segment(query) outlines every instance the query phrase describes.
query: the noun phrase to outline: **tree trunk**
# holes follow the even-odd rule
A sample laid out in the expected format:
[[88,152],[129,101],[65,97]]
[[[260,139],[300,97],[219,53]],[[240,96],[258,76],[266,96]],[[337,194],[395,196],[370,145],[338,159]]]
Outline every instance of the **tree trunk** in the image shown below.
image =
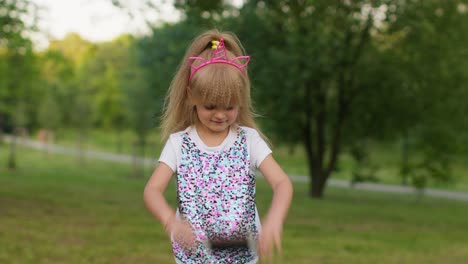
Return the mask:
[[[324,162],[325,150],[326,146],[325,137],[326,107],[326,100],[325,91],[323,91],[320,82],[314,81],[305,85],[305,97],[306,113],[308,117],[305,122],[303,129],[303,137],[309,170],[310,184],[309,195],[313,198],[322,198],[324,193],[325,184],[328,176],[325,170]],[[311,91],[312,87],[317,91],[314,100]],[[315,101],[314,108],[313,110],[310,101]]]
[[408,134],[406,130],[403,135],[401,149],[402,160],[401,169],[402,185],[407,186],[408,184],[409,170],[410,172],[409,161],[409,149]]
[[311,128],[311,122],[307,122],[304,132],[304,142],[306,153],[310,179],[310,186],[309,193],[310,197],[315,198],[322,198],[323,196],[325,184],[327,179],[327,175],[325,175],[324,169],[321,165],[320,158],[318,158],[313,148],[313,139],[311,133],[310,134]]
[[144,156],[145,144],[146,142],[144,137],[141,137],[137,139],[137,140],[133,145],[133,174],[134,178],[143,178],[144,164]]
[[141,172],[139,164],[138,149],[138,142],[134,142],[132,145],[133,161],[133,177],[136,178],[140,178],[141,176]]
[[147,140],[143,137],[142,137],[139,142],[140,150],[140,159],[141,173],[140,178],[142,178],[144,177],[145,159],[146,141]]
[[122,133],[120,129],[118,129],[117,132],[117,137],[116,141],[117,149],[117,153],[120,154],[122,153]]
[[4,135],[3,134],[4,117],[2,113],[0,113],[0,145],[3,144]]
[[[325,159],[327,144],[325,135],[326,121],[326,114],[325,110],[326,106],[326,98],[322,95],[317,96],[317,104],[319,108],[316,115],[308,119],[305,125],[304,134],[304,144],[306,149],[306,153],[309,166],[309,171],[311,180],[310,195],[313,198],[322,198],[323,196],[327,181],[336,166],[340,151],[341,139],[341,132],[346,114],[347,109],[347,105],[343,100],[339,100],[338,105],[338,111],[337,120],[333,128],[331,140],[329,143],[329,159]],[[312,125],[315,124],[314,135],[312,132]],[[339,94],[340,98],[342,98],[343,94]]]
[[[311,184],[310,195],[312,198],[316,198],[320,199],[323,198],[326,182],[328,177],[325,173],[323,169],[319,168],[311,168]],[[310,166],[313,167],[315,166]]]
[[78,162],[80,165],[84,165],[85,161],[85,148],[84,144],[85,138],[85,132],[80,130],[78,136],[77,140],[78,156]]
[[16,129],[13,129],[12,138],[11,137],[10,147],[10,151],[8,161],[7,168],[11,170],[15,170],[17,168],[16,155],[16,139],[17,141]]

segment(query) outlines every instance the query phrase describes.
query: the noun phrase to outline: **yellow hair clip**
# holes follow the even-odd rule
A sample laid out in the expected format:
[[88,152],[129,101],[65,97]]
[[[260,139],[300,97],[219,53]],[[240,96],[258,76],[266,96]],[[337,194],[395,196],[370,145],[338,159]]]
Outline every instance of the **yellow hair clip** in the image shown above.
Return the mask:
[[213,40],[211,41],[212,47],[211,46],[212,50],[216,49],[219,44],[219,41],[217,40]]

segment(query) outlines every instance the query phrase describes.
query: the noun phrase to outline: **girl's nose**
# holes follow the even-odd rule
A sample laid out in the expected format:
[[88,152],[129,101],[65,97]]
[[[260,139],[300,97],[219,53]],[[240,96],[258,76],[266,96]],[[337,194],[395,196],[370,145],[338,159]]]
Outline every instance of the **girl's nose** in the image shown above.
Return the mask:
[[217,111],[215,114],[215,118],[219,119],[223,119],[225,116],[224,111]]

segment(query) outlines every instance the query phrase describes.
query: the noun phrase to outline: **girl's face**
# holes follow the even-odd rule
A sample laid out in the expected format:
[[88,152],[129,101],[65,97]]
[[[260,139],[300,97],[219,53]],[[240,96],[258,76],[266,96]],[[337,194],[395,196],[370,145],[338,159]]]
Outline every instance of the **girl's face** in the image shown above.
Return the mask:
[[207,104],[198,102],[195,105],[198,118],[203,128],[207,130],[212,133],[216,133],[225,132],[237,119],[239,108],[237,105],[234,105],[226,107],[222,107],[211,104]]

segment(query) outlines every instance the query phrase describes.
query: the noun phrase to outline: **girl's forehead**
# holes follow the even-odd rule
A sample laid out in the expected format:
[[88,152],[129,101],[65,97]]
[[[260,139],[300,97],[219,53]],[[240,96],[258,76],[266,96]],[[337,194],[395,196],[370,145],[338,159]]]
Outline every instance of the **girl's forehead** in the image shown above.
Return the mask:
[[237,106],[238,104],[237,100],[233,100],[233,99],[229,101],[225,100],[214,100],[211,98],[207,98],[203,99],[196,99],[196,101],[195,101],[197,104],[214,106],[215,107],[223,107],[228,106],[232,107],[233,106]]

